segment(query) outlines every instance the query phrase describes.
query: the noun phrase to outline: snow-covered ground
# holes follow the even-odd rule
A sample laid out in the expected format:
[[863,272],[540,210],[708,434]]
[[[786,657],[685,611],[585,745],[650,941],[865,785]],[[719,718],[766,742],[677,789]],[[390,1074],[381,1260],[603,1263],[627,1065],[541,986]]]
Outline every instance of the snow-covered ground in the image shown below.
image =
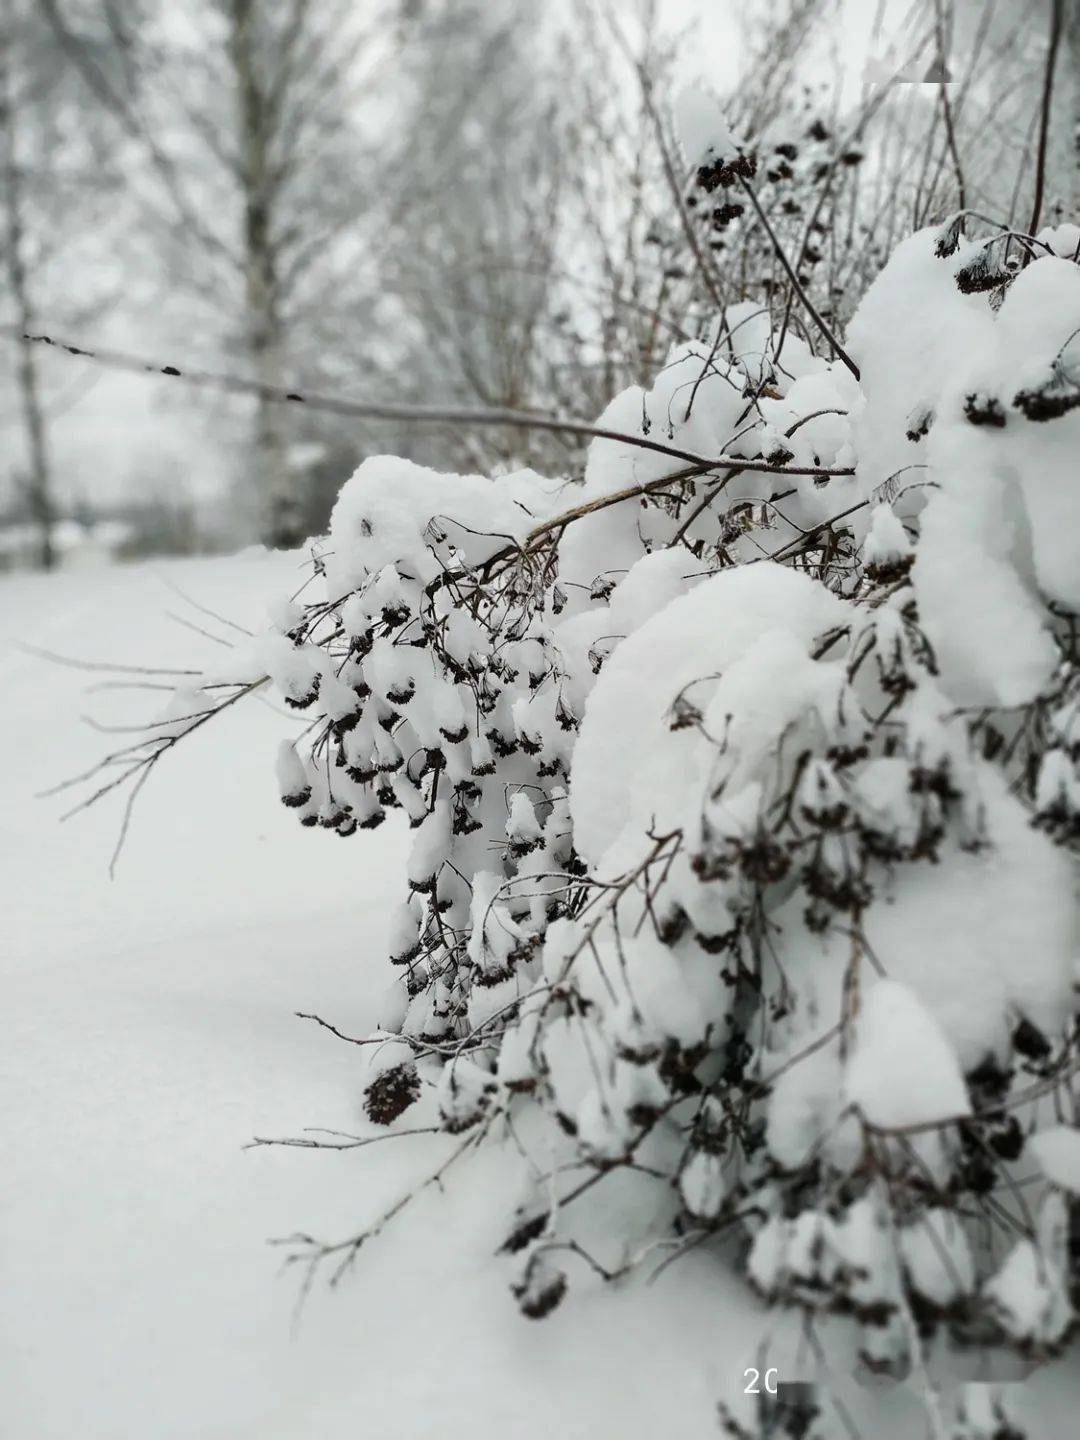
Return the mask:
[[414,1137],[350,1154],[242,1148],[253,1135],[293,1135],[309,1124],[354,1129],[359,1119],[358,1052],[292,1013],[316,1010],[353,1034],[371,1030],[385,983],[384,908],[395,892],[404,836],[391,825],[349,840],[301,829],[278,802],[272,759],[286,720],[265,705],[225,716],[181,745],[144,789],[114,882],[107,875],[120,809],[106,804],[58,825],[64,797],[40,801],[34,793],[88,766],[110,742],[79,722],[81,712],[131,721],[152,713],[160,694],[83,689],[110,677],[66,670],[11,648],[14,639],[93,660],[182,665],[206,662],[211,644],[168,618],[168,610],[220,631],[169,589],[169,583],[242,623],[261,620],[263,599],[287,587],[298,557],[249,555],[225,561],[173,562],[0,583],[4,803],[0,815],[4,1043],[0,1058],[0,1273],[0,1433],[8,1440],[165,1440],[169,1437],[494,1437],[709,1434],[717,1385],[736,1361],[738,1313],[717,1304],[714,1275],[694,1264],[637,1287],[629,1303],[581,1281],[570,1303],[541,1325],[519,1318],[494,1250],[504,1222],[492,1180],[499,1153],[483,1154],[442,1196],[430,1191],[364,1254],[336,1292],[317,1286],[294,1326],[298,1277],[265,1242],[301,1229],[337,1239],[360,1229],[438,1158],[444,1137]]
[[[297,1276],[265,1242],[301,1230],[340,1239],[368,1223],[445,1152],[446,1137],[415,1137],[347,1154],[242,1148],[253,1135],[295,1135],[308,1125],[353,1129],[359,1124],[359,1053],[293,1013],[314,1010],[355,1035],[373,1028],[388,975],[383,960],[386,903],[395,895],[404,836],[391,825],[350,839],[302,829],[279,804],[272,771],[276,741],[290,722],[265,705],[227,714],[180,745],[144,789],[115,881],[107,873],[120,811],[107,805],[58,825],[64,797],[37,801],[34,793],[88,766],[109,742],[79,722],[80,711],[131,721],[151,712],[159,694],[83,688],[110,677],[63,669],[9,647],[15,638],[86,659],[180,665],[205,662],[210,643],[169,619],[168,610],[213,627],[169,587],[241,622],[259,622],[264,599],[300,575],[298,557],[251,554],[229,560],[174,562],[0,583],[2,750],[6,760],[0,839],[4,1043],[0,1058],[0,1273],[0,1433],[8,1440],[237,1440],[448,1437],[706,1437],[716,1433],[714,1399],[742,1374],[747,1303],[701,1253],[617,1294],[576,1273],[570,1299],[543,1323],[521,1319],[507,1292],[508,1271],[492,1253],[505,1225],[498,1148],[488,1147],[439,1194],[430,1189],[367,1249],[335,1292],[318,1284],[296,1321]],[[1066,1435],[1080,1392],[1062,1370],[1041,1401],[1045,1436]]]

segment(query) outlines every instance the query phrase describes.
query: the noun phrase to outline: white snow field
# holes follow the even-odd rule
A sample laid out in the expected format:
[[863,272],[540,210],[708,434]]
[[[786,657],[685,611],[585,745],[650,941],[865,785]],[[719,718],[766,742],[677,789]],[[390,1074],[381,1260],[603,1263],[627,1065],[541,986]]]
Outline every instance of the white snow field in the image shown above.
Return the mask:
[[[293,1014],[313,1010],[357,1036],[373,1030],[389,972],[383,958],[387,904],[396,897],[405,836],[393,825],[349,839],[302,829],[279,802],[273,770],[277,740],[297,723],[252,700],[189,738],[159,767],[142,794],[114,881],[107,874],[121,808],[108,803],[59,825],[65,796],[36,800],[35,793],[89,766],[111,742],[79,722],[80,711],[130,723],[152,714],[164,695],[112,689],[84,696],[84,686],[117,677],[64,669],[13,648],[15,639],[94,661],[202,665],[215,646],[169,618],[168,610],[227,635],[169,587],[244,624],[261,624],[264,601],[301,577],[301,557],[253,552],[226,560],[170,562],[0,581],[3,801],[0,811],[0,949],[4,1041],[0,1059],[0,1434],[7,1440],[287,1440],[578,1437],[705,1437],[716,1435],[715,1397],[740,1386],[749,1299],[718,1264],[696,1252],[648,1284],[644,1274],[613,1290],[577,1271],[568,1301],[542,1323],[521,1318],[507,1291],[509,1272],[495,1254],[507,1209],[497,1181],[507,1157],[492,1144],[449,1177],[444,1194],[430,1188],[366,1249],[334,1292],[318,1282],[297,1318],[298,1277],[265,1242],[301,1230],[335,1240],[362,1228],[447,1153],[447,1136],[417,1136],[346,1154],[243,1148],[253,1135],[296,1136],[307,1126],[359,1129],[360,1052]],[[1040,1417],[1031,1440],[1067,1435],[1080,1398],[1076,1367],[1066,1361],[1028,1387]],[[892,1403],[895,1425],[863,1433],[921,1435],[919,1412]]]

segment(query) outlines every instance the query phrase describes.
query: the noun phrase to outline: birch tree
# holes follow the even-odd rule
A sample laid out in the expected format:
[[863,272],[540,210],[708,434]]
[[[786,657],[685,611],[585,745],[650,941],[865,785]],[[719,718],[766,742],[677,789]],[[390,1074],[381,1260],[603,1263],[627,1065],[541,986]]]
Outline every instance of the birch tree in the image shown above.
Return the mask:
[[[366,225],[361,71],[377,53],[382,4],[358,11],[344,0],[286,0],[273,6],[258,0],[198,0],[180,12],[168,5],[111,0],[101,9],[82,10],[63,0],[42,0],[43,7],[95,99],[131,142],[131,160],[150,256],[169,290],[178,330],[210,337],[213,347],[246,359],[251,376],[266,388],[282,389],[290,375],[319,376],[320,331],[311,321],[313,295],[334,295],[335,286],[360,284],[357,254]],[[289,467],[290,416],[264,398],[254,400],[242,463],[262,539],[273,546],[293,546],[305,535],[302,500]],[[105,76],[93,57],[102,35],[124,56],[116,77]]]
[[[26,204],[20,145],[23,129],[23,105],[12,73],[15,38],[9,21],[0,40],[0,135],[4,145],[3,186],[6,276],[15,323],[22,333],[35,330],[35,313],[27,264]],[[19,477],[28,509],[39,533],[39,560],[42,568],[51,569],[56,559],[53,544],[53,502],[37,354],[31,345],[22,345],[15,358],[17,394],[27,455],[26,479]]]
[[[87,106],[70,67],[36,6],[26,0],[6,0],[0,20],[0,297],[4,319],[18,335],[37,332],[46,314],[74,326],[97,314],[112,291],[111,277],[100,267],[83,266],[89,251],[110,236],[116,215],[116,173],[110,135]],[[39,353],[25,343],[12,353],[10,370],[5,366],[5,400],[21,442],[12,449],[9,476],[13,513],[27,518],[37,530],[37,563],[46,570],[55,564],[54,527],[60,505],[49,438],[56,399]],[[68,267],[77,268],[82,278],[79,285],[62,284],[61,276]]]

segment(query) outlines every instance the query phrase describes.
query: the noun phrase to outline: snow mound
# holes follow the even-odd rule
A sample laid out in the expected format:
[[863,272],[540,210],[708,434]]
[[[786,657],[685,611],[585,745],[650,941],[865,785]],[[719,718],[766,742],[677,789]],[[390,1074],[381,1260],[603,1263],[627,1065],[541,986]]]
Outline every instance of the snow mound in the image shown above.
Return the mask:
[[[845,606],[828,591],[793,571],[765,563],[721,573],[672,601],[621,645],[601,674],[587,704],[579,736],[570,794],[576,846],[587,861],[607,869],[630,863],[649,830],[659,833],[692,820],[689,809],[711,763],[712,743],[692,724],[678,725],[681,702],[704,714],[724,673],[759,646],[758,659],[774,654],[773,664],[786,666],[794,655],[806,657],[816,636],[843,619]],[[784,685],[759,695],[752,737],[762,750],[774,743],[790,714],[794,698]],[[807,662],[808,698],[813,698],[813,662]],[[744,684],[756,674],[756,661],[744,669]],[[619,836],[626,836],[626,848],[612,857]]]
[[970,1104],[955,1052],[929,1012],[912,989],[895,981],[878,981],[867,990],[857,1021],[857,1039],[844,1076],[847,1099],[858,1107],[871,1124],[885,1129],[925,1125],[970,1113]]

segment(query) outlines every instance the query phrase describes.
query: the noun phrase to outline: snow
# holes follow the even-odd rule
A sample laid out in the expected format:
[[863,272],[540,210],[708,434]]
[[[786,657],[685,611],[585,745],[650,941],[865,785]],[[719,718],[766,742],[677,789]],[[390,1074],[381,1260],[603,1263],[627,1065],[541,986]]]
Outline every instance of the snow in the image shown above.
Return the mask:
[[1042,1130],[1030,1139],[1029,1152],[1051,1184],[1080,1196],[1080,1130],[1072,1126],[1058,1125]]
[[858,1015],[856,1044],[846,1070],[845,1082],[848,1101],[858,1106],[870,1124],[886,1128],[920,1125],[971,1112],[967,1092],[954,1052],[943,1032],[912,989],[893,981],[879,981],[868,986]]
[[[900,502],[906,515],[925,508],[913,577],[923,623],[948,672],[950,690],[960,704],[1018,705],[1031,699],[1045,683],[1056,661],[1039,593],[1074,609],[1080,602],[1080,491],[1074,481],[1080,410],[1034,420],[1022,400],[1062,377],[1071,385],[1080,359],[1080,269],[1055,254],[1036,259],[1014,277],[996,314],[985,295],[961,293],[955,276],[987,250],[961,237],[952,254],[939,254],[943,230],[928,228],[902,241],[862,301],[848,329],[849,349],[861,368],[861,397],[853,423],[858,488],[869,499],[885,482],[909,489]],[[970,408],[973,397],[994,408],[997,423],[973,423]],[[927,438],[913,438],[909,418],[914,413],[932,417]]]
[[741,147],[728,126],[721,103],[717,97],[698,85],[685,87],[676,98],[674,108],[676,128],[687,167],[695,167],[707,162],[732,157]]
[[1061,1341],[1072,1319],[1073,1313],[1067,1290],[1065,1255],[1068,1216],[1059,1195],[1050,1194],[1044,1201],[1038,1220],[1036,1240],[1020,1239],[1009,1251],[1000,1267],[984,1287],[984,1293],[1009,1335],[1036,1347],[1050,1347]]
[[596,663],[603,661],[615,646],[671,600],[693,588],[701,579],[700,562],[680,548],[660,550],[641,556],[618,581],[606,605],[596,605],[586,609],[574,608],[574,612],[553,627],[553,633],[566,670],[566,694],[572,706],[580,713],[594,683]]
[[769,1101],[766,1138],[770,1152],[783,1169],[795,1170],[807,1161],[824,1139],[834,1133],[842,1105],[841,1070],[835,1047],[826,1047],[810,1055],[784,1072],[776,1081]]
[[326,561],[329,588],[333,598],[344,597],[371,575],[395,566],[412,579],[431,580],[445,561],[458,554],[475,564],[511,540],[521,538],[545,517],[555,485],[528,470],[517,471],[494,482],[485,477],[443,474],[392,455],[369,456],[341,489],[331,516]]
[[889,504],[881,503],[873,508],[870,527],[865,540],[863,550],[864,562],[869,566],[881,568],[904,559],[912,553],[913,548],[901,522]]
[[930,1208],[900,1231],[899,1242],[902,1263],[914,1289],[926,1299],[942,1307],[970,1294],[974,1286],[975,1266],[967,1236],[960,1220],[946,1208]]
[[1055,255],[1068,259],[1076,259],[1080,252],[1080,226],[1070,222],[1066,222],[1054,227],[1047,227],[1040,231],[1036,238],[1046,244]]
[[1002,778],[987,768],[980,776],[993,845],[974,853],[951,848],[945,863],[930,867],[908,867],[867,915],[867,935],[889,976],[915,989],[947,1036],[965,1070],[972,1068],[988,1055],[999,1053],[1018,1011],[1042,1029],[1055,1033],[1068,1009],[1078,924],[1069,860],[1046,837],[1030,827],[1021,804],[1006,794]]
[[724,992],[707,967],[693,968],[691,962],[675,955],[650,932],[643,932],[615,946],[604,929],[599,932],[596,961],[579,966],[578,987],[584,998],[606,1016],[616,1036],[633,1033],[638,1042],[650,1045],[672,1039],[689,1048],[703,1040],[709,1020],[724,1007]]
[[[1076,483],[1075,459],[1080,438],[1080,409],[1041,423],[1012,411],[1004,431],[997,438],[1002,464],[1014,469],[1029,521],[1034,567],[1039,584],[1049,596],[1072,608],[1080,607],[1080,488]],[[1060,257],[1045,257],[1032,263],[1018,276],[1002,304],[996,323],[998,388],[1002,398],[1017,406],[1024,388],[1048,383],[1051,365],[1060,358],[1075,387],[1080,360],[1080,267]]]
[[859,498],[867,498],[893,474],[904,485],[927,478],[918,472],[896,474],[911,464],[921,466],[926,459],[925,443],[908,439],[909,416],[914,408],[936,410],[942,391],[949,392],[961,371],[993,344],[993,318],[984,297],[961,294],[953,276],[976,251],[972,243],[961,240],[955,254],[944,259],[935,254],[940,231],[927,228],[903,240],[894,250],[885,269],[869,287],[847,329],[846,346],[860,370],[860,399],[853,417],[853,437],[857,455]]
[[[797,644],[804,656],[815,636],[844,617],[844,604],[803,576],[764,562],[723,572],[669,603],[620,645],[602,671],[591,694],[577,743],[570,792],[576,844],[583,857],[599,866],[623,835],[628,845],[637,845],[655,823],[657,835],[682,822],[692,797],[701,792],[701,771],[711,757],[712,747],[694,727],[671,730],[670,710],[684,691],[700,711],[708,703],[720,674],[765,637],[782,633],[793,638],[783,657],[789,660]],[[780,733],[774,717],[760,714],[758,740]],[[790,705],[791,695],[783,689],[772,694],[774,705]],[[632,857],[623,850],[610,863],[617,868]]]
[[1033,589],[1015,562],[1023,526],[1014,492],[971,457],[972,438],[965,434],[949,469],[948,490],[935,497],[922,518],[921,537],[913,572],[923,624],[945,663],[950,693],[959,704],[1016,705],[1030,700],[1048,680],[1058,656]]
[[[521,1318],[508,1291],[510,1271],[493,1253],[505,1226],[501,1197],[517,1162],[494,1144],[440,1193],[429,1191],[368,1247],[334,1294],[317,1284],[294,1327],[298,1276],[265,1241],[304,1229],[337,1240],[368,1223],[447,1153],[445,1137],[402,1138],[352,1155],[242,1148],[254,1135],[297,1136],[308,1124],[360,1130],[364,1054],[292,1013],[317,1012],[350,1034],[367,1035],[386,1019],[385,940],[407,841],[395,824],[342,845],[331,833],[303,830],[279,800],[273,774],[278,743],[300,726],[253,699],[185,742],[144,789],[114,883],[106,875],[119,812],[96,810],[58,826],[58,803],[34,800],[35,792],[99,758],[102,737],[77,725],[80,707],[130,721],[138,692],[79,696],[87,677],[4,646],[4,749],[19,762],[7,776],[0,878],[6,943],[0,950],[7,1022],[0,1074],[5,1174],[0,1203],[5,1249],[0,1328],[4,1440],[107,1440],[138,1435],[163,1440],[343,1440],[361,1429],[379,1436],[534,1437],[652,1436],[669,1428],[673,1390],[691,1429],[710,1434],[716,1394],[738,1382],[748,1301],[717,1292],[717,1266],[688,1263],[618,1294],[574,1271],[574,1297],[543,1323]],[[0,583],[3,635],[92,659],[203,664],[215,649],[165,617],[179,603],[163,579],[229,617],[257,629],[268,596],[301,583],[301,557],[251,554],[226,560],[172,562]]]

